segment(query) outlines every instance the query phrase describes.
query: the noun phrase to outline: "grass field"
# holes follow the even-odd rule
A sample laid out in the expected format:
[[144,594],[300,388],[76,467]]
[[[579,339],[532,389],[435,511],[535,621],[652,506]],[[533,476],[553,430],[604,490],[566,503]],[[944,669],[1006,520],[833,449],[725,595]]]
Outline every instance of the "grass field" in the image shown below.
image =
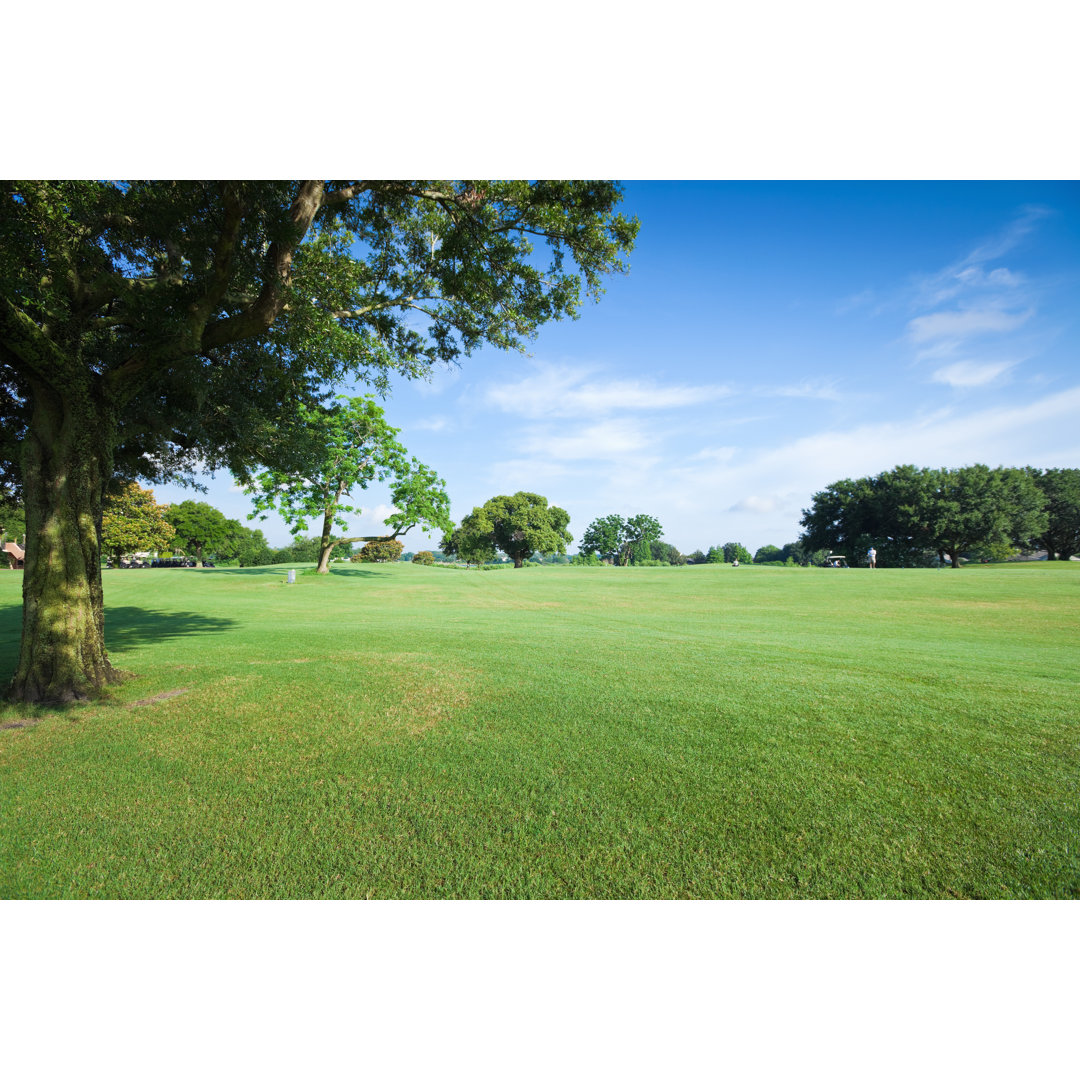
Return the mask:
[[[966,568],[960,571],[835,571],[718,566],[630,570],[549,567],[490,573],[401,565],[345,568],[285,585],[283,569],[106,571],[107,637],[113,664],[138,673],[105,702],[58,711],[0,707],[0,895],[7,898],[635,898],[1078,897],[1080,885],[1080,563]],[[0,681],[10,680],[18,645],[20,575],[0,573]]]

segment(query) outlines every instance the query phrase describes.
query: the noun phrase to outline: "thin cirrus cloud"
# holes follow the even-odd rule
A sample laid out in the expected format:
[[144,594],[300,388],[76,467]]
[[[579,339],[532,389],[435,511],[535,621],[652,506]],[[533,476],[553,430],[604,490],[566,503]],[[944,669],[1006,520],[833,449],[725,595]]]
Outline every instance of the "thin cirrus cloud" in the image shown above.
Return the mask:
[[994,382],[1016,365],[1017,361],[984,362],[964,360],[936,370],[931,377],[932,381],[963,389],[984,386]]
[[931,306],[950,300],[964,292],[985,289],[1015,289],[1025,284],[1024,276],[1003,267],[986,270],[987,264],[999,259],[1018,245],[1036,226],[1039,221],[1052,213],[1044,207],[1030,206],[1023,208],[1009,225],[996,235],[980,244],[965,257],[935,273],[926,276],[919,283],[923,301]]
[[656,439],[650,435],[634,419],[613,419],[599,422],[568,434],[561,435],[539,430],[524,438],[522,448],[525,452],[548,457],[560,461],[621,461],[641,452],[643,448],[654,443]]
[[927,344],[945,339],[962,340],[983,334],[1010,332],[1025,323],[1034,313],[1033,309],[1017,312],[1010,312],[993,307],[937,312],[912,319],[908,325],[909,338],[916,344]]
[[600,417],[619,411],[651,411],[685,407],[716,400],[732,393],[730,388],[720,385],[689,386],[685,385],[664,386],[645,379],[588,381],[590,373],[557,367],[545,367],[517,382],[490,386],[485,393],[485,402],[503,411],[535,419],[547,418]]
[[804,380],[798,383],[769,387],[760,387],[754,392],[761,396],[795,398],[838,401],[843,397],[838,389],[836,380]]

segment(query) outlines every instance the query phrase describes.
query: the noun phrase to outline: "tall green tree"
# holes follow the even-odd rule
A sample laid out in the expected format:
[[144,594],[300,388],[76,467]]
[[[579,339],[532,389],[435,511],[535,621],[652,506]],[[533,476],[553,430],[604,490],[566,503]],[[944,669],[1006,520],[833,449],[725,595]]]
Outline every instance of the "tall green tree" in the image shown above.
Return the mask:
[[1039,547],[1046,549],[1048,559],[1067,559],[1080,553],[1080,469],[1060,468],[1041,470],[1029,468],[1028,472],[1046,500],[1047,526],[1035,539]]
[[1028,547],[1033,538],[1045,530],[1047,519],[1045,499],[1030,476],[1022,469],[994,468],[979,464],[956,469],[938,469],[928,519],[916,519],[915,526],[926,528],[930,533],[932,546],[950,556],[952,568],[960,568],[960,554],[971,548],[1006,545]]
[[663,541],[656,540],[650,543],[650,553],[652,560],[670,565],[679,566],[686,565],[688,560],[675,546]]
[[612,514],[593,521],[586,529],[579,544],[579,550],[586,556],[596,554],[600,559],[622,563],[622,553],[626,523],[620,515]]
[[269,565],[272,561],[273,554],[264,535],[261,530],[248,528],[238,521],[229,518],[230,535],[229,544],[233,556],[237,559],[239,566],[246,567]]
[[662,535],[662,528],[656,519],[646,514],[639,514],[625,520],[619,515],[614,514],[592,521],[578,546],[584,555],[596,554],[621,566],[629,565],[633,561],[638,562],[652,559],[650,545]]
[[102,533],[102,548],[113,557],[118,566],[122,556],[141,551],[168,551],[176,531],[166,518],[167,509],[157,504],[153,490],[141,488],[137,483],[129,482],[119,486],[118,490],[106,495],[103,506]]
[[801,539],[808,549],[825,549],[844,555],[854,565],[857,558],[865,552],[873,539],[880,538],[874,490],[870,478],[838,480],[813,496],[811,508],[803,510],[801,525],[804,531]]
[[616,213],[622,190],[606,181],[301,181],[66,182],[4,181],[0,192],[0,429],[18,434],[28,533],[21,651],[9,693],[15,700],[58,702],[85,699],[119,678],[106,657],[98,532],[105,486],[114,475],[160,481],[206,466],[246,470],[282,417],[321,398],[323,384],[349,376],[384,387],[392,371],[416,378],[483,345],[518,349],[547,321],[577,314],[583,295],[599,297],[603,275],[625,269],[622,258],[633,246],[638,224]]
[[514,563],[515,568],[520,568],[536,552],[546,555],[554,553],[565,554],[567,545],[574,539],[566,529],[569,522],[569,514],[558,506],[549,506],[546,498],[530,492],[518,492],[513,495],[494,497],[465,517],[450,542],[455,551],[468,561],[490,561],[485,556],[493,556],[496,548],[503,551]]
[[623,562],[624,566],[628,561],[643,562],[651,559],[651,544],[662,536],[663,530],[657,519],[647,514],[637,514],[627,519],[624,529]]
[[[417,525],[442,530],[451,527],[445,484],[432,470],[409,456],[397,438],[400,430],[387,424],[383,409],[369,396],[350,398],[341,397],[330,407],[299,408],[296,417],[277,441],[277,452],[271,451],[272,464],[253,474],[244,488],[252,497],[257,513],[277,509],[297,537],[307,531],[309,519],[321,520],[320,547],[316,572],[326,574],[337,544],[396,539]],[[393,480],[391,492],[396,512],[385,522],[391,531],[365,536],[335,537],[332,527],[346,528],[347,516],[359,513],[351,494],[366,489],[371,482]]]
[[165,515],[166,520],[175,532],[175,541],[187,554],[195,557],[197,566],[202,567],[205,557],[214,554],[224,557],[232,557],[237,536],[234,526],[239,523],[230,522],[221,511],[207,503],[187,500],[170,506]]

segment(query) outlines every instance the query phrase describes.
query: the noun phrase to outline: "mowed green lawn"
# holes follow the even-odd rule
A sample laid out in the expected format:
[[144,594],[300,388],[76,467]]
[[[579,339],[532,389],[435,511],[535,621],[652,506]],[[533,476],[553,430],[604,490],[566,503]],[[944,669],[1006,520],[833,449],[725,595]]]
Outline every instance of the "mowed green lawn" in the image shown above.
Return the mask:
[[[113,664],[138,673],[106,702],[61,711],[0,707],[0,895],[9,898],[635,898],[1078,897],[1080,888],[1080,564],[876,572],[716,567],[619,570],[557,567],[481,572],[398,565],[345,569],[285,585],[283,569],[106,571],[107,635]],[[20,574],[0,573],[0,680],[10,679],[18,642]]]

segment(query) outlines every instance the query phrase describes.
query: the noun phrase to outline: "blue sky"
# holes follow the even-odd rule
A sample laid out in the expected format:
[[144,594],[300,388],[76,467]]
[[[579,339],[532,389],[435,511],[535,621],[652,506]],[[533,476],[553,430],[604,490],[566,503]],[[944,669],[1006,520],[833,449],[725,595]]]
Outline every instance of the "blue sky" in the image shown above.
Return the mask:
[[[660,519],[666,539],[685,552],[734,539],[752,549],[797,538],[800,514],[816,492],[839,478],[872,474],[897,464],[1080,466],[1080,184],[1023,182],[627,182],[623,209],[642,221],[628,275],[610,278],[602,302],[583,309],[580,319],[543,327],[524,358],[488,348],[424,384],[398,379],[384,407],[408,449],[446,479],[455,521],[494,494],[536,491],[568,510],[575,539],[596,516],[645,512]],[[158,501],[203,498],[243,521],[252,506],[227,476],[217,476],[204,496],[168,486],[157,488]],[[377,532],[390,501],[384,488],[371,488],[357,500],[366,508],[354,531]],[[274,546],[289,541],[287,526],[273,515],[259,526]],[[405,538],[409,550],[438,542],[415,531]]]

